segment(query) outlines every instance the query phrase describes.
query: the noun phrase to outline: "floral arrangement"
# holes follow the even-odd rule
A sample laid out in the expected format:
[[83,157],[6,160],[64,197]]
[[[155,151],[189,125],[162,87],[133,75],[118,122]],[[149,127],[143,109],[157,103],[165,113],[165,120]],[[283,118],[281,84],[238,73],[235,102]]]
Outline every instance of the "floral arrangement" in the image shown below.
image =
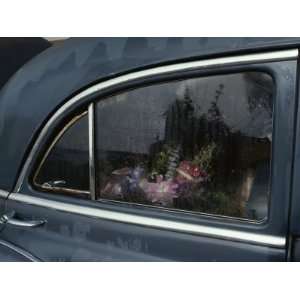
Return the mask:
[[139,165],[117,169],[111,172],[110,178],[102,190],[100,194],[119,199],[127,199],[131,200],[132,196],[138,194],[140,203],[143,197],[146,203],[170,207],[174,207],[174,201],[180,197],[184,197],[191,190],[199,188],[208,181],[211,165],[216,147],[214,143],[202,148],[192,161],[182,158],[181,146],[177,145],[164,145],[161,151],[157,153],[152,162],[152,166],[148,173],[146,168]]

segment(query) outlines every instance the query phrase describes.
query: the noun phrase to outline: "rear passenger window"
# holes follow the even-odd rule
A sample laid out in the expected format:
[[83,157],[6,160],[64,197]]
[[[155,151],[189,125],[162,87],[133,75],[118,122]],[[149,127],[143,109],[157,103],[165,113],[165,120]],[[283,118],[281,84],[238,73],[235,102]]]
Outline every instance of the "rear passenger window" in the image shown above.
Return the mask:
[[[270,185],[271,145],[272,141],[273,81],[269,75],[259,72],[246,72],[236,74],[222,75],[164,83],[136,89],[99,101],[96,106],[96,166],[97,174],[96,187],[98,199],[107,199],[122,202],[233,217],[260,220],[267,217]],[[44,171],[40,184],[47,182],[54,177]],[[66,181],[74,187],[82,183],[71,184],[75,179],[70,174]],[[59,153],[66,153],[65,147],[60,147]],[[58,169],[49,162],[47,168]],[[51,161],[56,161],[56,157],[52,156]],[[67,178],[61,175],[54,178]]]
[[83,196],[89,196],[89,149],[88,126],[88,120],[87,113],[83,113],[82,115],[77,116],[64,126],[46,153],[40,164],[34,177],[34,183],[36,187],[49,191],[56,192],[77,194]]

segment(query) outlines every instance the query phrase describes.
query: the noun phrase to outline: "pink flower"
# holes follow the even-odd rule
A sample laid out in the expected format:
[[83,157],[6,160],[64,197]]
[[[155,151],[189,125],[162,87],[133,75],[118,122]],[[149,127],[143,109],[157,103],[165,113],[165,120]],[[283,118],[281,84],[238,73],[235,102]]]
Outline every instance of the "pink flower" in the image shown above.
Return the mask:
[[171,180],[163,181],[162,182],[160,177],[159,182],[154,183],[146,180],[145,179],[141,181],[139,185],[143,190],[146,194],[148,199],[153,203],[158,203],[164,206],[171,206],[173,203],[173,199],[177,197],[178,197],[177,192],[178,184]]

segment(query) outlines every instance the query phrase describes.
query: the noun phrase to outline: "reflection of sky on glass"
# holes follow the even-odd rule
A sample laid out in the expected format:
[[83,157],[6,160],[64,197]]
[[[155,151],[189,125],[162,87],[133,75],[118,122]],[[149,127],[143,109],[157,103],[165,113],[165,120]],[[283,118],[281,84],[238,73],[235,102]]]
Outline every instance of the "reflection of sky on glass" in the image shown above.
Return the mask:
[[[240,74],[231,74],[233,75],[217,76],[190,80],[185,83],[189,88],[191,97],[196,104],[200,106],[198,113],[199,114],[207,113],[212,101],[216,101],[216,92],[221,91],[218,101],[218,107],[222,115],[227,126],[233,131],[239,131],[247,136],[263,138],[270,135],[272,131],[272,120],[271,116],[272,112],[268,109],[260,105],[260,102],[269,102],[270,92],[262,89],[252,80],[250,81],[248,77]],[[250,96],[256,104],[255,109],[250,112],[248,102]],[[185,88],[181,87],[181,89],[177,90],[177,94],[182,95]],[[271,80],[271,77],[267,76],[266,80]],[[265,85],[270,86],[269,82]],[[219,88],[222,84],[223,89]]]
[[[218,76],[193,79],[146,87],[124,93],[99,102],[97,111],[99,144],[102,149],[110,151],[123,151],[130,152],[147,153],[151,144],[164,139],[166,118],[167,111],[176,99],[182,100],[187,88],[196,108],[195,115],[198,117],[203,114],[207,114],[212,102],[216,100],[216,96],[219,94],[217,101],[219,110],[223,116],[226,125],[230,127],[232,131],[239,131],[248,136],[264,138],[271,135],[272,129],[272,121],[270,108],[260,104],[269,102],[270,92],[262,90],[254,80],[249,80],[249,78],[242,74],[231,74],[233,75]],[[254,105],[250,113],[248,100],[250,96]],[[270,81],[270,76],[266,78]]]

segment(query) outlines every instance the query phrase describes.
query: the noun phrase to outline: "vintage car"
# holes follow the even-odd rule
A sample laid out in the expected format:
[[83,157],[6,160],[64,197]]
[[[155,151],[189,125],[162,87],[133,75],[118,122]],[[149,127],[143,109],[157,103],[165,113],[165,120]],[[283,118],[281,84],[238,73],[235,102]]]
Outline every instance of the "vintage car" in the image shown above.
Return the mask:
[[29,55],[22,58],[23,50],[8,52],[0,64],[13,71],[5,72],[0,94],[0,259],[6,261],[300,261],[300,186],[297,181],[300,176],[299,70],[298,66],[300,38],[70,38],[56,45],[43,41],[22,40],[24,49],[32,49]]

